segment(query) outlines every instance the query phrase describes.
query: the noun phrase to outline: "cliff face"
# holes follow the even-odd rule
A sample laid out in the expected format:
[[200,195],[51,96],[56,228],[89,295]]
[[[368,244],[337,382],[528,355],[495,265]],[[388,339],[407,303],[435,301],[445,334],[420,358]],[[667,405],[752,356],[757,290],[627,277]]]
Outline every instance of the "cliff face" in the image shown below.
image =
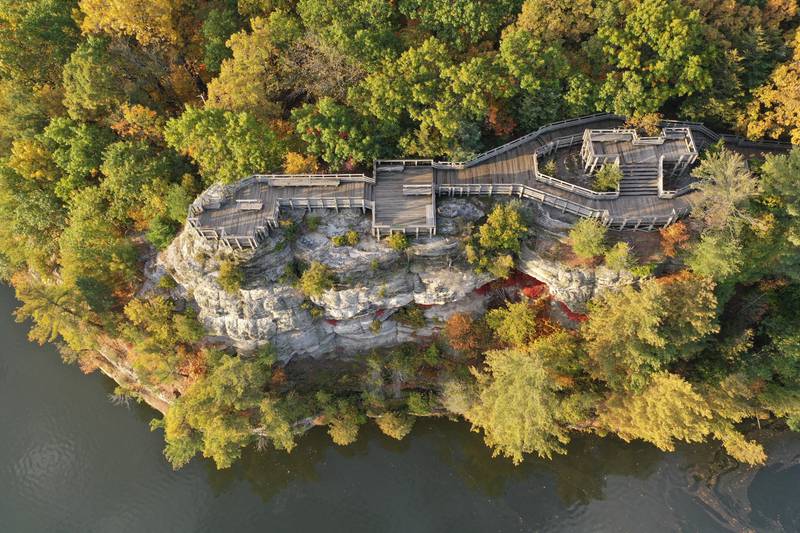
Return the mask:
[[[445,220],[441,236],[413,242],[408,251],[398,253],[369,235],[369,220],[358,211],[321,214],[318,228],[290,239],[285,231],[277,230],[255,251],[224,251],[187,229],[163,252],[148,264],[144,293],[167,271],[179,285],[174,292],[197,306],[200,319],[214,340],[249,351],[269,342],[275,347],[284,361],[294,356],[322,357],[328,354],[362,352],[435,334],[447,317],[456,312],[481,313],[487,302],[487,296],[474,290],[493,280],[489,274],[477,274],[463,259],[463,245],[458,236],[469,223],[484,216],[480,206],[467,200],[446,200],[439,207],[439,217]],[[552,294],[575,310],[582,310],[589,298],[597,292],[627,281],[612,272],[567,270],[525,248],[519,269],[548,284]],[[336,273],[338,284],[318,297],[308,299],[294,287],[285,274],[296,261],[324,263]],[[246,283],[235,295],[224,291],[217,282],[220,261],[226,255],[234,255],[245,271]],[[415,329],[397,322],[395,315],[400,309],[413,303],[422,307],[427,324]],[[335,247],[329,238],[352,229],[359,232],[361,239],[356,246]],[[305,214],[296,211],[293,216],[298,228]]]
[[546,284],[553,298],[565,304],[574,312],[585,313],[587,303],[597,294],[607,290],[611,290],[634,283],[635,279],[631,273],[626,271],[615,271],[602,266],[594,268],[569,268],[560,263],[549,260],[531,248],[523,246],[516,268]]
[[[258,250],[234,252],[246,272],[246,283],[236,295],[225,292],[217,283],[219,264],[223,253],[216,246],[186,229],[147,269],[150,286],[167,271],[180,284],[174,291],[198,305],[200,319],[211,335],[242,350],[251,350],[270,341],[284,360],[299,355],[318,357],[336,351],[363,351],[431,335],[446,317],[459,310],[475,312],[483,309],[486,297],[475,293],[475,289],[492,280],[490,276],[477,274],[459,258],[463,249],[456,238],[439,237],[412,245],[405,253],[399,253],[368,235],[369,220],[359,212],[344,211],[321,215],[319,227],[315,231],[302,234],[291,242],[283,231],[276,231]],[[307,263],[318,261],[333,269],[339,281],[337,287],[308,300],[284,275],[297,260]],[[423,306],[427,324],[416,330],[398,323],[392,315],[411,302]],[[335,247],[329,237],[344,233],[352,228],[361,234],[359,245]],[[294,213],[298,223],[303,213]]]

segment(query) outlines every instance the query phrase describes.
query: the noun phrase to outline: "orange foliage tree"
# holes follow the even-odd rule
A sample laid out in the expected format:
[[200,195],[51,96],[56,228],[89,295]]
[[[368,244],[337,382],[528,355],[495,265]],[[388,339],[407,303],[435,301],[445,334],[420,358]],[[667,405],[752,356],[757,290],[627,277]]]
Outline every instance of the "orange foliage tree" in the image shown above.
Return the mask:
[[662,252],[668,257],[674,257],[680,249],[684,248],[690,237],[687,225],[682,220],[660,230]]
[[475,319],[467,313],[456,313],[449,317],[445,325],[444,332],[448,342],[451,347],[458,351],[473,355],[480,353],[483,349],[487,347],[490,334],[483,321]]

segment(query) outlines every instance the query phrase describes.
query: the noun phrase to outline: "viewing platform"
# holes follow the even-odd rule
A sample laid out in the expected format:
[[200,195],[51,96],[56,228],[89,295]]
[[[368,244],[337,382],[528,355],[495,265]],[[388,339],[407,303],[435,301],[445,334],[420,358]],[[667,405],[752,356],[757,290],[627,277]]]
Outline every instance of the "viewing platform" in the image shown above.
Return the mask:
[[[437,162],[431,159],[375,160],[371,177],[364,174],[333,174],[255,175],[231,185],[214,185],[199,196],[189,208],[188,223],[200,235],[232,248],[255,248],[272,228],[279,227],[280,209],[358,209],[371,211],[373,234],[378,238],[398,232],[417,237],[436,235],[436,196],[505,195],[527,199],[579,217],[595,219],[611,229],[654,230],[667,226],[689,213],[693,195],[697,194],[688,173],[702,149],[719,141],[746,155],[788,150],[791,145],[770,141],[751,142],[736,136],[717,134],[700,123],[664,121],[659,136],[645,137],[624,126],[625,117],[602,113],[550,124],[465,162]],[[617,165],[622,178],[615,190],[595,190],[592,186],[595,172],[607,164]]]

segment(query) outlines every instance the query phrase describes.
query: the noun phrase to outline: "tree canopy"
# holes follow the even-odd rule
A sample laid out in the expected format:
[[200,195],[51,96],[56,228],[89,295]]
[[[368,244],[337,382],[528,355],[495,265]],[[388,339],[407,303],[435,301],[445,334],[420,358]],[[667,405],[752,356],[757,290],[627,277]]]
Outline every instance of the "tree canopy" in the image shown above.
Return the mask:
[[[60,344],[63,358],[90,372],[110,350],[121,352],[138,384],[174,402],[164,420],[168,457],[177,467],[200,452],[227,467],[249,443],[292,449],[296,433],[323,423],[336,443],[351,443],[368,416],[394,439],[408,434],[417,416],[463,416],[497,453],[519,462],[527,452],[547,457],[562,452],[573,431],[611,432],[669,449],[677,442],[719,439],[734,458],[754,465],[764,460],[764,450],[738,430],[754,419],[779,418],[800,429],[797,307],[800,300],[800,150],[758,149],[743,143],[701,147],[693,216],[656,234],[623,239],[594,219],[579,221],[566,238],[578,260],[561,244],[551,249],[572,267],[596,270],[594,294],[582,291],[550,292],[514,273],[517,258],[549,238],[518,201],[494,201],[447,261],[468,263],[487,279],[504,278],[478,290],[470,314],[440,315],[412,305],[393,315],[375,307],[359,315],[361,334],[392,338],[395,325],[416,327],[419,343],[368,356],[325,386],[325,397],[260,353],[220,353],[205,336],[193,294],[167,272],[155,284],[146,259],[167,248],[184,223],[190,202],[206,187],[234,182],[256,172],[368,172],[375,158],[420,157],[464,161],[551,122],[599,111],[626,114],[629,125],[652,135],[663,118],[702,121],[714,129],[753,138],[800,139],[800,43],[797,2],[734,0],[453,0],[5,0],[0,11],[0,236],[0,278],[13,284],[20,302],[17,319],[31,319],[31,339]],[[324,332],[347,330],[314,307],[324,293],[356,279],[318,263],[296,263],[276,283],[294,283],[303,318]],[[194,256],[233,301],[264,282],[246,279],[252,270],[238,255]],[[397,269],[426,252],[395,231],[385,242],[400,253]],[[303,225],[287,222],[275,250],[291,247],[300,229],[319,229],[319,219],[308,217]],[[620,170],[608,165],[589,186],[615,190]],[[376,263],[364,279],[380,279],[385,263]],[[356,243],[355,228],[335,242]],[[628,286],[603,291],[610,278]],[[367,238],[357,252],[370,251]]]

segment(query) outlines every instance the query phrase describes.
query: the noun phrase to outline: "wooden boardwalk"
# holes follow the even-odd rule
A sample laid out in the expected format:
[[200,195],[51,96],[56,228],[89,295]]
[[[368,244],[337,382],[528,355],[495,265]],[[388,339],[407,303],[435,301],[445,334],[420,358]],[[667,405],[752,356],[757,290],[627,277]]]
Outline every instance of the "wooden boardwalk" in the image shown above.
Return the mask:
[[373,231],[377,234],[388,234],[395,231],[400,231],[418,234],[421,231],[430,235],[435,234],[435,195],[432,186],[434,170],[430,165],[398,165],[381,170],[380,166],[376,172],[376,181],[374,188]]
[[[288,176],[254,176],[231,186],[213,188],[202,195],[191,205],[188,222],[199,234],[232,247],[255,247],[272,227],[278,227],[279,208],[326,209],[354,208],[371,209],[373,233],[379,237],[396,232],[414,235],[433,235],[436,231],[436,196],[511,195],[532,200],[580,217],[596,218],[609,227],[624,229],[656,229],[670,224],[688,212],[695,193],[689,186],[677,191],[659,191],[651,195],[626,196],[615,193],[599,193],[541,174],[535,153],[548,153],[579,144],[586,129],[601,130],[620,128],[625,120],[616,115],[599,114],[545,126],[530,134],[462,163],[410,160],[376,161],[372,178],[362,175],[347,174]],[[788,145],[777,143],[755,143],[731,136],[720,136],[699,123],[669,122],[666,127],[690,127],[698,150],[721,139],[739,151],[767,151],[786,150]],[[637,161],[656,153],[650,145],[629,146],[628,156]],[[602,143],[604,151],[619,149],[624,157],[626,143]],[[668,145],[663,150],[681,147]]]

